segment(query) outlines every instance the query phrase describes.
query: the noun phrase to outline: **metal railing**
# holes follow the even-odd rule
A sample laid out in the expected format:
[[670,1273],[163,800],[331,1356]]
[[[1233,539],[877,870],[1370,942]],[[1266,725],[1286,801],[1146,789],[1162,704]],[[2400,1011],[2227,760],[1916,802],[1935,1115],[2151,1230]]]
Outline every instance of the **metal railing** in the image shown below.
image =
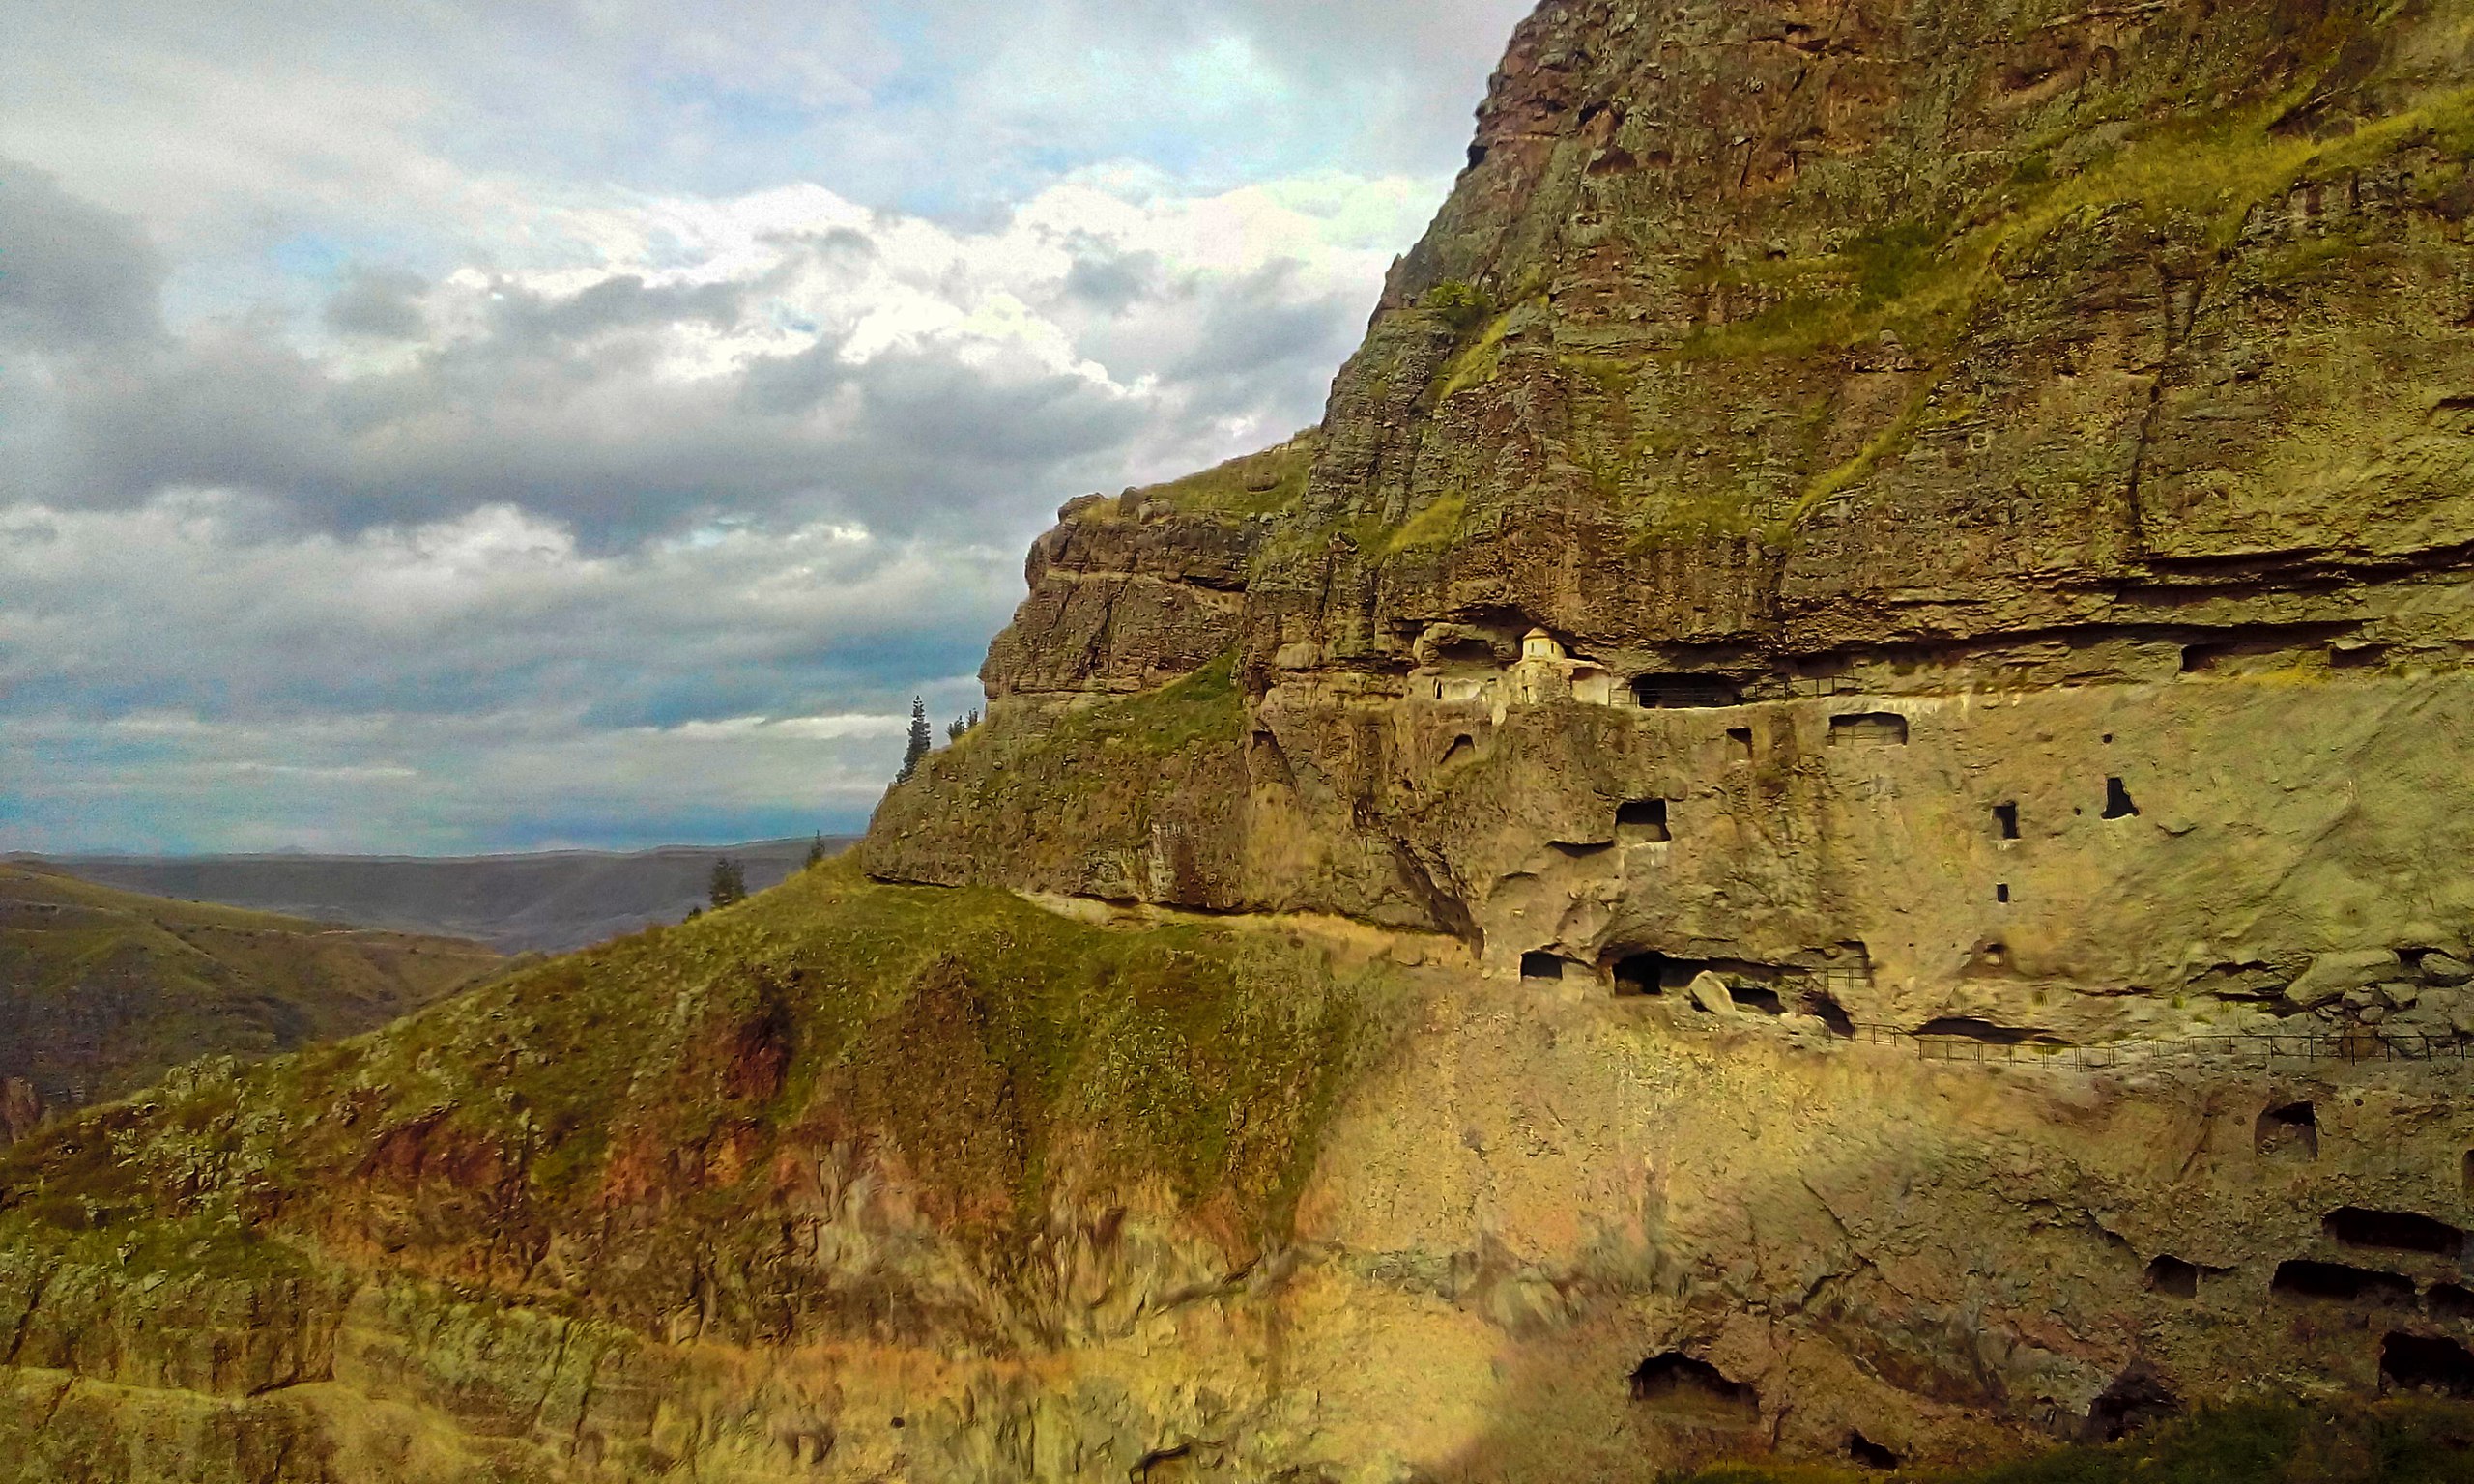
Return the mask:
[[1861,1023],[1836,1030],[1840,1038],[1877,1045],[1913,1045],[1920,1059],[1976,1064],[2016,1064],[2096,1070],[2165,1063],[2272,1064],[2280,1062],[2474,1062],[2474,1045],[2461,1036],[2352,1029],[2334,1033],[2224,1033],[2082,1044],[2033,1037],[2013,1040],[1922,1033],[1899,1027]]

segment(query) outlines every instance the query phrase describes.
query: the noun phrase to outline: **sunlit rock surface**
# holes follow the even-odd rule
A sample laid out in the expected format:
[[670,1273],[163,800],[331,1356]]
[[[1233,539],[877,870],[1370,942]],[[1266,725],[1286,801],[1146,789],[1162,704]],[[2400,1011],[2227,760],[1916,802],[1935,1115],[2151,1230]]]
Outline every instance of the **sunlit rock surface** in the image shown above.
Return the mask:
[[1191,481],[1072,504],[1031,556],[1029,600],[989,657],[991,718],[889,797],[861,851],[735,908],[524,973],[362,1041],[245,1069],[207,1069],[16,1146],[0,1164],[0,1454],[23,1480],[447,1480],[1635,1481],[1722,1455],[1941,1467],[2116,1434],[2217,1399],[2474,1393],[2474,1087],[2469,614],[2474,14],[2460,5],[1751,6],[1548,3],[1515,38],[1458,189],[1391,287],[1318,431]]

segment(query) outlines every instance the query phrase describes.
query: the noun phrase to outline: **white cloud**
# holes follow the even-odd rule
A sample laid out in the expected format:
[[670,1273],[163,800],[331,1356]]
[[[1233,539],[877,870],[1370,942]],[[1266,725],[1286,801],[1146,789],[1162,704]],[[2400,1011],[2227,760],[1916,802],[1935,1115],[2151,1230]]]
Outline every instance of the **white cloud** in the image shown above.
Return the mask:
[[914,692],[943,720],[976,701],[968,671],[1020,595],[1021,549],[1067,496],[1171,475],[1271,442],[1312,420],[1392,257],[1413,240],[1457,161],[1478,83],[1524,1],[1200,0],[768,0],[696,14],[631,0],[491,6],[19,0],[0,63],[0,242],[21,270],[0,286],[0,846],[459,848],[786,833],[856,822],[894,764]]

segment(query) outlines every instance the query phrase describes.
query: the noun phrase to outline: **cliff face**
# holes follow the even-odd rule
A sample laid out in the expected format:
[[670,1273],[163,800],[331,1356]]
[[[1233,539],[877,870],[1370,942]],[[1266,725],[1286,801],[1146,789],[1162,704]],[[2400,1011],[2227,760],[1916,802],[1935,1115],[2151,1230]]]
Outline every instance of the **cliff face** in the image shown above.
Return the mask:
[[[2068,1087],[2110,1119],[2229,1096],[2268,1159],[2301,1118],[2258,1073],[2291,1052],[2461,1057],[2474,1029],[2468,972],[2474,559],[2473,299],[2474,13],[2440,4],[1626,5],[1550,0],[1521,29],[1482,112],[1470,165],[1427,238],[1396,266],[1364,348],[1340,374],[1299,498],[1251,537],[1243,594],[1209,665],[1128,702],[1073,655],[1156,651],[1138,617],[1069,637],[1031,603],[992,654],[992,721],[887,800],[863,855],[885,879],[972,882],[1232,913],[1324,913],[1452,936],[1513,1002],[1502,1034],[1557,1040],[1555,1004],[1593,1026],[1748,1024],[1797,1044],[1894,1043],[1937,1055],[2190,1052],[2182,1073]],[[2138,1297],[2053,1296],[2055,1334],[2119,1307],[2118,1384],[2223,1395],[2256,1384],[2345,1387],[2335,1332],[2258,1307],[2179,1349],[2195,1270],[2239,1271],[2246,1302],[2271,1305],[2318,1270],[2256,1230],[2206,1258],[2156,1263]],[[2085,1276],[2121,1227],[2087,1205],[2013,1188],[1960,1139],[1894,1226],[2086,1218],[1990,1241],[1967,1330],[2021,1296],[2022,1252]],[[1851,1140],[1928,1081],[1806,1090],[1791,1070],[1720,1057],[1662,1083],[1729,1177],[1810,1180],[1816,1150],[1713,1153],[1778,1081]],[[1813,1288],[1731,1294],[1767,1335],[1828,1335],[1839,1360],[1913,1398],[1969,1392],[1911,1356],[1904,1279],[1825,1321]],[[2327,1153],[2346,1181],[2401,1181],[2382,1201],[2461,1222],[2468,1194],[2443,1146]],[[2162,1231],[2316,1199],[2273,1178],[2246,1195],[2175,1186]],[[1817,1229],[1772,1215],[1699,1249],[1706,1263],[1805,1261]],[[2099,1406],[2024,1399],[2050,1384],[1988,1357],[1971,1404],[2016,1423]],[[2155,1126],[2114,1137],[2181,1152],[2178,1180],[2229,1178],[2236,1145]],[[2151,1185],[2071,1135],[2072,1185]],[[1624,1193],[1662,1209],[1674,1152],[1660,1150]],[[1764,1419],[1783,1441],[1834,1384],[1818,1382]],[[1173,485],[1119,503],[1165,528],[1183,518]],[[1558,1207],[1582,1226],[1625,1201],[1611,1190]],[[1060,542],[1101,507],[1065,510]]]
[[731,1480],[1626,1484],[1726,1454],[1935,1466],[2124,1432],[2202,1401],[2474,1392],[2474,910],[2468,513],[2474,14],[2461,5],[2178,0],[2107,7],[1547,3],[1516,36],[1457,191],[1392,285],[1318,431],[1191,480],[1069,506],[1030,558],[1030,597],[988,661],[992,719],[890,795],[860,852],[730,910],[515,976],[346,1046],[187,1074],[0,1156],[0,1454],[25,1481]]
[[[1500,970],[1543,952],[1600,977],[1650,952],[1800,974],[1862,946],[1852,1014],[1906,1027],[1960,1015],[2094,1038],[2153,1020],[2247,1026],[2320,953],[2460,950],[2474,897],[2463,876],[2469,537],[2474,539],[2474,337],[2468,334],[2467,17],[2451,5],[2200,3],[2126,7],[1548,3],[1521,28],[1482,112],[1471,165],[1426,239],[1396,267],[1364,349],[1341,373],[1296,502],[1246,528],[1181,506],[1179,486],[1070,507],[1042,549],[1080,558],[1071,585],[1048,567],[988,669],[996,724],[887,802],[866,857],[888,879],[983,881],[1218,909],[1322,910],[1458,933]],[[1227,657],[1234,685],[1154,692],[1208,737],[1161,771],[1143,747],[1058,745],[1108,727],[1070,708]],[[1105,609],[1050,590],[1211,594]]]

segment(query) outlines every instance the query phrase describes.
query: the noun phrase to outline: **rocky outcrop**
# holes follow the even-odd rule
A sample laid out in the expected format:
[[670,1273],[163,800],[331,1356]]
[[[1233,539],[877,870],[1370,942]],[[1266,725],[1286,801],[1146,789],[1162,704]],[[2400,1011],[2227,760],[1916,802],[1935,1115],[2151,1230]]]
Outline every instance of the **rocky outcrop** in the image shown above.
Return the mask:
[[42,1121],[44,1111],[43,1100],[32,1083],[17,1077],[0,1078],[0,1146],[28,1136]]
[[1203,669],[1228,649],[1254,555],[1276,518],[1294,511],[1321,440],[1310,431],[1272,449],[1169,484],[1078,499],[1059,510],[1059,525],[1036,542],[1025,565],[1028,595],[1011,626],[994,640],[982,672],[993,714],[1045,714],[1059,706],[1149,690]]
[[[2382,1023],[2396,1007],[2292,998],[2283,989],[2323,954],[2459,955],[2474,915],[2460,873],[2474,594],[2468,536],[2474,339],[2464,332],[2469,57],[2444,7],[2154,4],[2116,14],[2050,6],[1631,6],[1553,0],[1522,26],[1482,111],[1470,166],[1425,240],[1395,268],[1365,347],[1339,376],[1298,504],[1247,544],[1241,604],[1063,617],[1036,596],[991,652],[991,697],[1117,692],[1141,654],[1146,677],[1228,655],[1240,707],[1169,761],[1080,747],[1043,710],[998,705],[995,726],[887,800],[866,858],[887,879],[986,881],[1219,910],[1318,910],[1460,934],[1499,972],[1545,952],[1615,985],[1624,963],[1654,955],[1804,980],[1839,956],[1846,1012],[1902,1029],[1960,1017],[2091,1042],[2137,1033]],[[2414,1001],[2405,1033],[2454,1035],[2450,1011]],[[1085,504],[1043,547],[1096,550]],[[1194,569],[1216,596],[1228,589],[1231,546]],[[1196,692],[1190,681],[1142,698],[1159,714]]]
[[1115,1480],[1162,1474],[1251,1483],[1476,1477],[1618,1484],[1722,1454],[1941,1465],[2114,1433],[2202,1400],[2444,1389],[2474,1333],[2463,1279],[2473,1127],[2458,1064],[2228,1055],[2092,1070],[2065,1059],[1944,1060],[1766,1010],[1709,973],[1676,995],[1602,996],[1575,978],[1481,978],[1451,942],[1302,919],[1083,924],[990,892],[875,887],[814,876],[686,928],[542,969],[331,1053],[184,1075],[143,1100],[74,1121],[0,1159],[0,1475],[14,1483],[179,1477],[211,1484],[537,1479]]
[[991,718],[889,795],[859,856],[705,919],[529,971],[341,1048],[215,1069],[45,1130],[0,1162],[1,1443],[25,1480],[788,1479],[1624,1484],[1725,1455],[1932,1468],[2116,1435],[2208,1401],[2474,1392],[2474,1115],[2464,1098],[2474,997],[2467,509],[2469,32],[2440,5],[2163,0],[2123,8],[1549,0],[1516,36],[1454,197],[1404,261],[1316,436],[1175,485],[1070,505],[1030,560],[1031,597],[990,656]]
[[[1154,690],[1074,713],[1012,705],[885,800],[862,858],[884,880],[972,882],[1221,913],[1325,913],[1456,940],[1475,967],[1431,1005],[1398,1075],[1321,1161],[1300,1233],[1354,1275],[1406,1275],[1454,1320],[1309,1269],[1307,1334],[1341,1333],[1358,1364],[1315,1377],[1340,1452],[1511,1478],[1546,1456],[1578,1478],[1717,1449],[1939,1460],[2031,1433],[2102,1437],[2201,1398],[2474,1386],[2456,1272],[2472,1209],[2453,1100],[2474,1035],[2474,895],[2458,864],[2472,849],[2474,343],[2465,329],[2474,55],[2460,14],[2433,5],[1641,5],[1548,0],[1515,37],[1453,199],[1392,276],[1365,346],[1338,377],[1300,499],[1250,543],[1241,602],[1207,663]],[[1054,643],[1035,604],[991,653],[992,697],[1023,653],[1205,652],[1199,627],[1159,643],[1139,612]],[[2321,1122],[2376,1106],[2403,1122],[2341,1151]],[[1046,694],[1110,692],[1121,671],[1041,672]]]
[[992,650],[983,672],[992,704],[1016,698],[1055,699],[1144,691],[1202,668],[1224,649],[1237,613],[1251,544],[1243,528],[1213,516],[1183,513],[1130,494],[1120,500],[1092,496],[1061,509],[1059,526],[1035,544],[1025,570],[1031,595]]

